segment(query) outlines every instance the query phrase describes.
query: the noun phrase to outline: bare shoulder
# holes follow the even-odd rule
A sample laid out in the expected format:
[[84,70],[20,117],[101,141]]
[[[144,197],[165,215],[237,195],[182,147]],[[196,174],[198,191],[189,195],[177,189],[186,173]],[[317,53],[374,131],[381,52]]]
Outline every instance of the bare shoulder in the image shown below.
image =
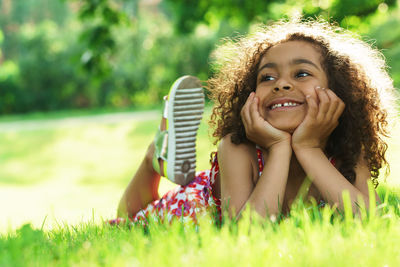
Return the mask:
[[256,153],[255,147],[248,144],[247,143],[237,144],[232,143],[231,138],[231,134],[229,134],[222,138],[218,146],[218,156],[219,154],[218,160],[224,161],[227,160],[229,161],[234,160],[234,161],[239,160],[243,160],[251,162],[254,157]]
[[220,167],[220,172],[225,180],[228,179],[231,181],[238,179],[241,182],[252,182],[255,174],[259,173],[254,171],[258,169],[257,160],[257,156],[255,147],[248,143],[236,144],[232,143],[231,139],[231,135],[226,135],[220,142],[218,148],[218,160]]
[[228,207],[230,211],[240,211],[248,199],[254,188],[254,177],[256,170],[256,159],[255,147],[248,144],[235,144],[231,142],[231,136],[227,134],[220,142],[218,149],[219,174],[221,185],[221,197],[222,205],[224,209]]

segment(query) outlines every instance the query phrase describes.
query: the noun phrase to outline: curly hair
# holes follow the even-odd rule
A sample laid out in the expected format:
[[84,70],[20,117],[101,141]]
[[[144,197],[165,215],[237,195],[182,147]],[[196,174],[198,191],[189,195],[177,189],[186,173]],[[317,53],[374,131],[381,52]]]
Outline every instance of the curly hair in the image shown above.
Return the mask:
[[388,115],[395,112],[395,91],[393,83],[386,70],[386,64],[382,54],[367,43],[361,40],[353,34],[326,22],[314,20],[303,21],[277,22],[268,26],[259,26],[254,34],[236,39],[228,39],[214,53],[216,73],[208,82],[209,95],[214,104],[209,124],[214,130],[212,135],[216,138],[215,144],[227,134],[231,134],[231,141],[236,144],[250,142],[247,138],[240,114],[242,108],[251,92],[255,91],[258,66],[261,59],[270,48],[277,44],[290,41],[304,41],[312,44],[321,54],[321,64],[327,75],[329,88],[347,105],[339,120],[339,124],[331,134],[326,144],[326,153],[340,161],[339,170],[349,182],[354,183],[355,179],[355,166],[362,152],[370,171],[373,184],[377,187],[378,181],[379,169],[385,165],[389,167],[385,156],[387,145],[383,138],[388,136]]

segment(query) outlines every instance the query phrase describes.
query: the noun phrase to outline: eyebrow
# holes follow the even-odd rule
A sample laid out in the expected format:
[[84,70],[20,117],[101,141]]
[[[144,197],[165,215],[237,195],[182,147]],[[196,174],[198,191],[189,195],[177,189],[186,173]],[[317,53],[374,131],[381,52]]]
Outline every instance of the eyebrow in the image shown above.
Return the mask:
[[[321,69],[316,65],[316,64],[311,61],[307,59],[301,58],[295,58],[297,59],[293,59],[290,63],[292,65],[307,64],[311,65],[319,70]],[[258,70],[258,72],[265,68],[276,68],[277,66],[277,64],[272,62],[264,64],[262,67],[261,66]]]

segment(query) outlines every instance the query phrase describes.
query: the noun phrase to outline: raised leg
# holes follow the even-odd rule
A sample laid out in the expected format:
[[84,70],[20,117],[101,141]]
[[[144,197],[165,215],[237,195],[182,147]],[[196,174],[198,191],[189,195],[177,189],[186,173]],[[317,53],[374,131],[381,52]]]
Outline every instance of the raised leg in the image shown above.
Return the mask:
[[155,144],[151,143],[147,150],[146,154],[144,158],[137,171],[128,185],[120,201],[118,209],[117,217],[124,217],[128,216],[130,217],[134,215],[139,211],[147,206],[151,202],[155,200],[159,199],[158,190],[160,179],[160,175],[155,171],[153,167],[152,162],[154,151],[154,145]]
[[166,100],[164,110],[159,129],[154,140],[150,145],[148,149],[145,157],[136,173],[130,182],[121,199],[118,210],[118,217],[132,216],[145,207],[152,201],[159,199],[158,190],[160,179],[160,174],[171,180],[173,182],[181,185],[185,185],[192,181],[195,175],[196,161],[196,147],[195,149],[197,130],[202,117],[204,106],[204,96],[200,81],[195,76],[184,76],[175,81],[171,88],[168,96]]

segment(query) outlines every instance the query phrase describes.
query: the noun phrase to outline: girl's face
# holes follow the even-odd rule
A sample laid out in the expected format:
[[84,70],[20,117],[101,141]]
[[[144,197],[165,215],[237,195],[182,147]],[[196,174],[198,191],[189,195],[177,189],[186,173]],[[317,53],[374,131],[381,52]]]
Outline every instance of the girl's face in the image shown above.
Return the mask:
[[306,94],[317,99],[315,87],[327,88],[328,84],[328,79],[326,74],[321,65],[321,54],[313,45],[305,41],[289,41],[274,46],[269,49],[260,61],[257,77],[256,95],[259,99],[259,109],[260,115],[274,127],[281,130],[292,133],[299,125],[303,120],[307,112],[308,107],[306,101]]

